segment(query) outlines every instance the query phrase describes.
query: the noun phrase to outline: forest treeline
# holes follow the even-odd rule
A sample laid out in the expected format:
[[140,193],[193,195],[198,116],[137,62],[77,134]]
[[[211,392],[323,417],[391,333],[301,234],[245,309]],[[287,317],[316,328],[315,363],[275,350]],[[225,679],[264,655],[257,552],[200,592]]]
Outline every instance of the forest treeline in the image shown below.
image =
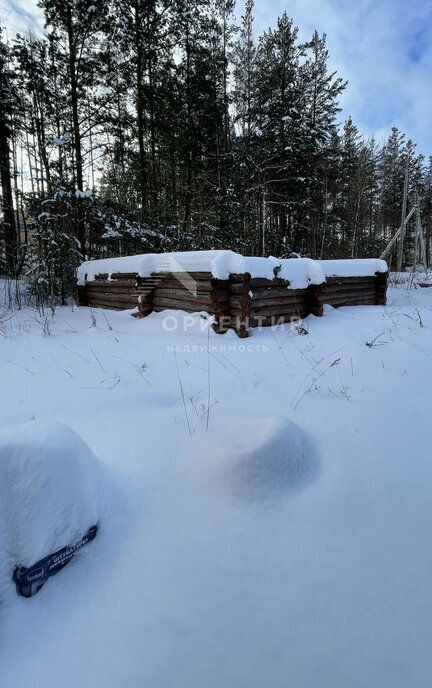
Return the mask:
[[[419,193],[422,205],[422,223],[430,251],[432,216],[432,161],[417,153],[415,144],[394,127],[385,143],[364,139],[351,119],[341,123],[339,97],[347,85],[330,67],[325,35],[313,34],[307,42],[300,41],[294,22],[284,13],[273,28],[256,37],[253,25],[253,0],[248,0],[238,22],[233,0],[40,0],[45,17],[44,36],[18,35],[8,42],[0,33],[0,129],[1,211],[0,272],[14,276],[25,276],[41,299],[48,294],[66,298],[73,288],[75,268],[79,260],[152,251],[229,248],[246,254],[288,256],[296,252],[316,258],[378,256],[400,225],[405,171],[409,169],[409,205]],[[405,260],[409,263],[412,244],[407,237]]]

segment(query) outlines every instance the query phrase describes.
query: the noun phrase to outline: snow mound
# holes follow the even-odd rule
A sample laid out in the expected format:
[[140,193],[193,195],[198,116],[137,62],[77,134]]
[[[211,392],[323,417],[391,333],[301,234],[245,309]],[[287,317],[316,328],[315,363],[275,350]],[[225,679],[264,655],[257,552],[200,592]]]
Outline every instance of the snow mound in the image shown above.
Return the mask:
[[275,269],[275,273],[278,278],[290,281],[290,288],[295,289],[305,289],[311,284],[319,285],[325,282],[325,274],[319,262],[308,258],[301,258],[279,259],[270,256],[267,260],[272,262]]
[[388,272],[388,267],[386,261],[379,259],[350,259],[346,260],[321,260],[316,263],[321,266],[324,272],[326,277],[369,277],[373,276],[377,273],[384,273]]
[[29,566],[66,545],[73,544],[93,525],[98,522],[100,503],[100,489],[101,467],[98,460],[84,441],[68,426],[58,423],[46,424],[35,421],[0,431],[0,603],[5,601],[14,590],[12,579],[13,571],[17,565]]
[[275,276],[290,281],[290,289],[302,289],[312,284],[322,284],[325,280],[324,273],[319,263],[310,259],[299,258],[287,259],[281,259],[273,257],[249,257],[227,250],[211,250],[155,254],[148,254],[84,262],[78,269],[78,284],[84,285],[86,281],[93,281],[97,275],[108,274],[108,280],[114,273],[135,273],[142,277],[148,277],[153,273],[175,272],[209,272],[217,279],[228,279],[230,274],[243,274],[247,272],[254,278],[274,279]]
[[294,489],[303,483],[308,472],[302,435],[297,425],[285,417],[274,415],[253,417],[219,417],[216,422],[211,424],[211,429],[192,436],[186,448],[186,461],[198,481],[218,490],[221,489],[231,495],[255,498],[270,496],[276,492]]

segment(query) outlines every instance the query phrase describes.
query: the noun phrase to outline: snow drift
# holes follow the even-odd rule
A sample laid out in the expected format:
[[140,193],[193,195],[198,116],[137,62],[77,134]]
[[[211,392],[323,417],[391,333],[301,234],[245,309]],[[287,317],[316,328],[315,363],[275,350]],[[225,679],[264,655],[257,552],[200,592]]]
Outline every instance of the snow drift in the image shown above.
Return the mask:
[[298,426],[288,419],[278,415],[271,416],[237,417],[219,417],[208,432],[203,431],[192,437],[186,448],[186,459],[192,470],[192,474],[201,482],[232,495],[255,498],[261,498],[276,492],[294,489],[304,482],[309,472],[308,462],[305,460],[303,438]]
[[0,550],[2,554],[0,561],[0,603],[5,601],[14,591],[12,576],[14,568],[18,565],[29,566],[57,550],[78,540],[90,527],[98,522],[100,507],[100,488],[101,468],[98,460],[83,440],[68,426],[58,423],[47,423],[31,422],[0,431]]

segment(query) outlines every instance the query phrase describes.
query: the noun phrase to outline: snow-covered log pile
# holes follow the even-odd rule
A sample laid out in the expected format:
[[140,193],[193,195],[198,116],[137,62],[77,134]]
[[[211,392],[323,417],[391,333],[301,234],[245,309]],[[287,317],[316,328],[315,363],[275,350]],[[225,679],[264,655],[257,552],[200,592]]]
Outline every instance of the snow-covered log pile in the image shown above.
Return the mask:
[[352,259],[350,260],[324,260],[320,262],[325,275],[325,287],[320,294],[320,301],[334,307],[358,305],[386,305],[388,270],[386,262],[379,259]]
[[330,303],[335,306],[359,303],[385,303],[387,266],[384,261],[373,260],[353,261],[315,261],[305,258],[280,259],[274,258],[246,257],[231,251],[216,250],[142,255],[84,262],[78,270],[78,305],[118,309],[136,309],[136,315],[143,317],[153,311],[172,309],[190,312],[204,311],[215,316],[215,329],[221,333],[233,328],[241,337],[247,336],[249,327],[272,325],[313,314],[322,315],[323,303]]

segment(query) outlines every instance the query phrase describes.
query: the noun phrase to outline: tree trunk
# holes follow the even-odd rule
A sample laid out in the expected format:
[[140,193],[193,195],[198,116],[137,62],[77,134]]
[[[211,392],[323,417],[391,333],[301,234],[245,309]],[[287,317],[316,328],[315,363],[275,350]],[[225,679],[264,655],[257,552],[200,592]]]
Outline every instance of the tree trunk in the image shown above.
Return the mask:
[[135,20],[135,39],[136,61],[136,100],[137,122],[137,128],[139,155],[139,173],[141,206],[141,216],[143,221],[148,207],[148,182],[146,154],[144,140],[145,129],[144,112],[144,94],[143,89],[144,67],[144,57],[141,36],[141,17],[137,3],[134,8]]
[[[67,26],[68,40],[71,99],[73,132],[75,159],[74,173],[77,189],[83,192],[83,165],[81,143],[81,135],[80,131],[78,106],[79,102],[77,78],[76,59],[76,47],[74,37],[71,6],[67,4]],[[80,243],[82,255],[84,259],[86,253],[85,228],[85,222],[80,202],[77,204],[76,227],[76,235]]]
[[17,237],[14,210],[10,166],[9,130],[5,116],[4,109],[0,106],[0,171],[2,194],[4,237],[7,266],[12,276],[16,277],[17,267]]

